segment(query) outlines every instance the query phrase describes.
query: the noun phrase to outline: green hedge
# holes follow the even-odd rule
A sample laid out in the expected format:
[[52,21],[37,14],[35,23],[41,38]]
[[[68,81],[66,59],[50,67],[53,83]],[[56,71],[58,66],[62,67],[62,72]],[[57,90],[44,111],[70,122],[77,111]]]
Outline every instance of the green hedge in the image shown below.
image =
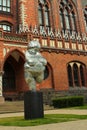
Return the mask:
[[64,97],[53,99],[52,101],[54,108],[64,108],[78,106],[83,106],[84,104],[84,97],[82,96],[73,96],[71,97]]

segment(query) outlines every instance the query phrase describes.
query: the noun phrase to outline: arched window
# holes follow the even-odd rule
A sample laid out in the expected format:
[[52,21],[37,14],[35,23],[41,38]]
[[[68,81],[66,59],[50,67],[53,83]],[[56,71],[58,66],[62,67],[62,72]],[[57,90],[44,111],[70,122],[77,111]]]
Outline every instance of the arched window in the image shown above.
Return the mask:
[[84,11],[84,19],[86,31],[87,33],[87,6]]
[[0,28],[4,28],[2,29],[7,32],[11,32],[11,24],[10,24],[7,22],[0,22]]
[[6,12],[10,12],[11,10],[11,0],[0,0],[0,11]]
[[66,30],[70,32],[75,31],[77,31],[76,22],[76,16],[74,10],[74,8],[72,4],[69,0],[61,0],[60,4],[59,8],[60,6],[60,22],[62,22],[61,25],[61,29],[65,31]]
[[73,62],[69,63],[67,67],[68,79],[69,83],[69,87],[85,87],[85,78],[86,80],[85,75],[86,75],[86,71],[85,67],[86,69],[85,65],[79,62]]
[[39,0],[38,10],[39,24],[40,28],[44,28],[42,27],[49,28],[50,27],[50,23],[49,12],[49,7],[46,1],[47,0]]

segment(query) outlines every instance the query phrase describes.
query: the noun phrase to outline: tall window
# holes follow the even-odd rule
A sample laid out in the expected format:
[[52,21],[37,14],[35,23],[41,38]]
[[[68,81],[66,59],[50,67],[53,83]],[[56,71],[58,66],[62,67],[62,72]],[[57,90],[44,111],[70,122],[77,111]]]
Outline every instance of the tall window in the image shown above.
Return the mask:
[[85,85],[84,76],[85,78],[84,72],[84,68],[81,64],[80,67],[80,69],[81,81],[82,86],[86,86]]
[[74,12],[71,12],[70,16],[71,16],[72,28],[74,30],[76,30],[76,25],[75,20],[75,16]]
[[49,13],[49,7],[46,1],[47,0],[39,0],[38,11],[39,22],[40,28],[44,28],[42,27],[49,28],[50,26]]
[[76,15],[75,15],[72,3],[68,0],[61,0],[60,5],[60,19],[62,31],[63,29],[65,31],[66,30],[70,32],[75,31],[77,31],[76,26]]
[[43,17],[43,13],[42,6],[40,4],[38,9],[39,19],[39,23],[42,28],[44,25],[43,20],[44,22]]
[[69,86],[73,87],[73,83],[72,74],[72,68],[69,64],[67,68],[68,73],[69,85]]
[[65,25],[64,24],[64,16],[63,11],[64,10],[60,9],[60,16],[61,26],[62,30]]
[[11,8],[11,0],[0,0],[0,11],[9,12],[10,12]]
[[45,23],[48,28],[49,26],[49,9],[47,5],[45,7]]
[[84,19],[86,31],[87,33],[87,8],[85,8],[84,15]]
[[73,68],[74,80],[75,87],[76,85],[78,88],[79,84],[79,78],[78,71],[78,67],[76,63],[74,63]]
[[85,79],[86,73],[86,68],[84,64],[77,62],[72,62],[68,64],[67,69],[68,76],[69,86],[72,87],[85,87],[85,81],[86,77]]
[[67,30],[70,30],[70,17],[67,9],[65,9],[64,12],[65,20],[65,24],[67,25],[65,25]]
[[49,70],[47,66],[46,65],[44,72],[44,80],[48,78],[49,74]]

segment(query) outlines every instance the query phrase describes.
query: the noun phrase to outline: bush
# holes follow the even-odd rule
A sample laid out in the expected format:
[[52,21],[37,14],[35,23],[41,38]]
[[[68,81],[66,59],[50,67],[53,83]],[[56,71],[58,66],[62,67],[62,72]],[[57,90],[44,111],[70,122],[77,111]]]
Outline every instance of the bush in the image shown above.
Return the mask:
[[78,106],[83,106],[84,104],[84,100],[83,96],[73,96],[71,97],[64,97],[53,99],[52,101],[54,108],[64,108]]

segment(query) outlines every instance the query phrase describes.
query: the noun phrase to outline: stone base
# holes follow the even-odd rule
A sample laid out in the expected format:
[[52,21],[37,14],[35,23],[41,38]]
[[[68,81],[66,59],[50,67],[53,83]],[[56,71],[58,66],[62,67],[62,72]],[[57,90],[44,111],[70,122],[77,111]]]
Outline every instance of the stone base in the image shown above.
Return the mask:
[[24,95],[24,113],[25,119],[29,119],[42,118],[44,117],[43,104],[43,96],[42,92],[36,92],[38,91],[35,92],[31,91],[27,91]]
[[0,104],[4,103],[4,97],[0,96]]

